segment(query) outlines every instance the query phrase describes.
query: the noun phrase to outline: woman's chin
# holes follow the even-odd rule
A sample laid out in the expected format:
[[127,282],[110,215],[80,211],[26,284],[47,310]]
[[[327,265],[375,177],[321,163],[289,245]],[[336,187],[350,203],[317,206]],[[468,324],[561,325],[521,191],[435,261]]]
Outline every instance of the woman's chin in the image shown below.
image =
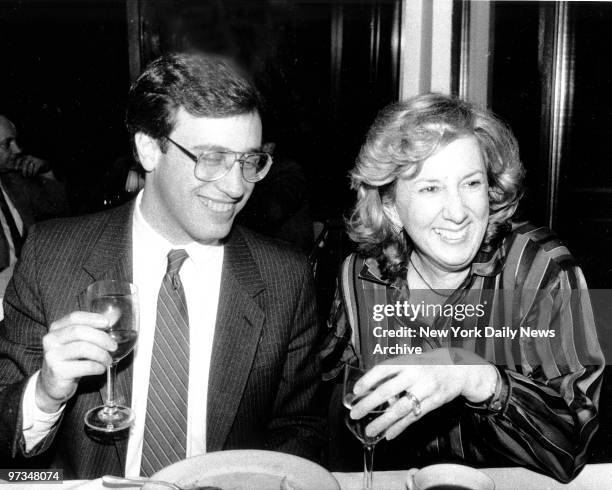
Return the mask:
[[439,268],[442,270],[450,273],[463,271],[469,268],[472,260],[472,256],[439,256],[436,261]]

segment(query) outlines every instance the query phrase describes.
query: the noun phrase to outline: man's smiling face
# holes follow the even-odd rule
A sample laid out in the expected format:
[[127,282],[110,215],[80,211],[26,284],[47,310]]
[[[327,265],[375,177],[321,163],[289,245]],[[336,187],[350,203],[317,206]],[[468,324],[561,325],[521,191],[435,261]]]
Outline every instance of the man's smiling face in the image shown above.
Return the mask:
[[[148,172],[141,207],[144,216],[153,228],[174,244],[183,244],[195,241],[205,244],[217,244],[229,234],[235,217],[244,206],[255,185],[244,180],[240,164],[236,162],[225,176],[213,182],[206,182],[196,179],[194,172],[194,162],[173,145],[168,145],[165,153],[161,152],[156,142],[142,143],[137,134],[136,142],[142,164]],[[257,113],[252,113],[218,118],[193,116],[181,108],[176,113],[174,131],[168,136],[196,155],[208,150],[228,150],[238,152],[250,152],[260,150],[262,131],[261,119]]]

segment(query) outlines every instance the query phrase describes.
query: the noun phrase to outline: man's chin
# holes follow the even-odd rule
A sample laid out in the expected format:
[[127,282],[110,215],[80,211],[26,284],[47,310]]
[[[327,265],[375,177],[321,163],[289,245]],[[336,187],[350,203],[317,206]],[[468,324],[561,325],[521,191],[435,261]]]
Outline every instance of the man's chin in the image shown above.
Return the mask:
[[214,224],[210,225],[204,230],[197,230],[197,232],[192,235],[197,242],[206,245],[218,245],[222,243],[230,233],[233,224],[232,223]]

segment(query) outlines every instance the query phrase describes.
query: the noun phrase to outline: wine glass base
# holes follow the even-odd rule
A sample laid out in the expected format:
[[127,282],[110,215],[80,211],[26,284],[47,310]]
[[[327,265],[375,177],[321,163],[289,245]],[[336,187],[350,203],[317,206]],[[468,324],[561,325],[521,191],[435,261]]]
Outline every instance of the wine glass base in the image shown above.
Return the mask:
[[133,411],[127,407],[118,405],[112,408],[104,406],[99,406],[92,409],[87,412],[84,419],[86,425],[93,430],[108,433],[118,432],[127,428],[133,423]]

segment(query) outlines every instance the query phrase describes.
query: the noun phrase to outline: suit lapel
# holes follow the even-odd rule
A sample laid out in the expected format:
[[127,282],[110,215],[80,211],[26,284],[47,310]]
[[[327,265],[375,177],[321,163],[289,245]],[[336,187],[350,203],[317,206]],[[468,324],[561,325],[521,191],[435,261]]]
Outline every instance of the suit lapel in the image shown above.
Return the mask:
[[256,301],[256,297],[263,291],[265,287],[258,268],[243,235],[239,229],[234,229],[225,246],[219,301],[209,375],[207,409],[207,451],[217,451],[222,449],[235,417],[257,348],[265,318],[265,313]]
[[[83,266],[85,270],[91,277],[93,282],[101,280],[119,280],[131,282],[133,277],[132,268],[132,225],[133,203],[131,203],[109,211],[109,217],[88,259]],[[131,400],[133,355],[131,354],[124,359],[118,364],[115,391],[115,398],[118,403],[130,406]],[[122,471],[125,467],[125,460],[127,449],[127,437],[119,439],[114,439]],[[85,310],[85,289],[79,295],[78,300],[80,309]],[[106,385],[99,391],[101,403],[106,399]]]

